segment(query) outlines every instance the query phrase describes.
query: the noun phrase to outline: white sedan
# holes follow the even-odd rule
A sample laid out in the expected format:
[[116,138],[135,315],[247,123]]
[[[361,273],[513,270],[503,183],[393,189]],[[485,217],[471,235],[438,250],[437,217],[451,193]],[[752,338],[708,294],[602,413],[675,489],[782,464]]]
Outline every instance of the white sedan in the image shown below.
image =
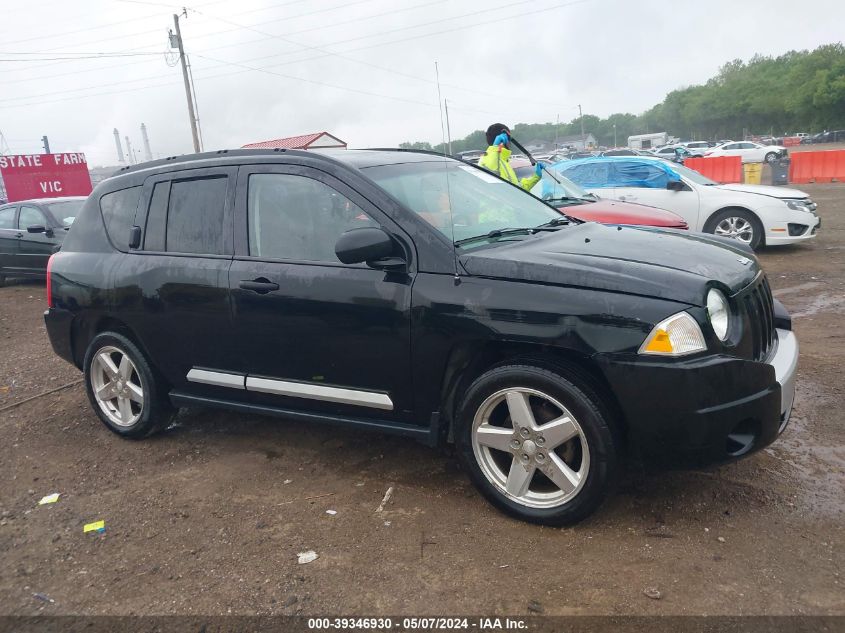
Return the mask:
[[741,142],[731,142],[720,145],[704,151],[704,157],[733,156],[740,156],[743,163],[767,162],[771,162],[787,156],[787,149],[781,146],[767,145],[763,145],[748,141]]
[[792,188],[743,184],[721,185],[688,168],[656,158],[642,157],[597,157],[560,163],[552,167],[591,192],[605,198],[662,208],[682,216],[692,230],[730,237],[745,243],[754,249],[764,245],[772,246],[796,243],[813,238],[820,225],[820,219],[816,214],[817,206],[806,193]]

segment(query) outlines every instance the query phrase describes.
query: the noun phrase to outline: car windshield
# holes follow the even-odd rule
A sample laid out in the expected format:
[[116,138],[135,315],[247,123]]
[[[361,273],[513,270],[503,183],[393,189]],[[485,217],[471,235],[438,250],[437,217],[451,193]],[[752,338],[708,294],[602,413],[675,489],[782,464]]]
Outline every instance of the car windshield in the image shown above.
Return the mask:
[[551,175],[544,173],[542,179],[531,189],[531,193],[541,199],[551,203],[570,200],[575,200],[594,201],[596,198],[574,182],[562,175],[554,165],[547,168],[554,173],[553,174],[557,181],[554,180]]
[[85,200],[73,200],[51,203],[47,205],[50,212],[56,220],[61,222],[64,227],[70,227],[78,214]]
[[506,183],[497,176],[482,169],[449,160],[442,160],[377,166],[361,170],[381,187],[448,237],[458,242],[509,229],[527,229],[564,219],[559,212],[518,188]]
[[714,186],[718,184],[696,171],[682,165],[676,164],[672,164],[671,169],[683,177],[697,184],[707,186]]

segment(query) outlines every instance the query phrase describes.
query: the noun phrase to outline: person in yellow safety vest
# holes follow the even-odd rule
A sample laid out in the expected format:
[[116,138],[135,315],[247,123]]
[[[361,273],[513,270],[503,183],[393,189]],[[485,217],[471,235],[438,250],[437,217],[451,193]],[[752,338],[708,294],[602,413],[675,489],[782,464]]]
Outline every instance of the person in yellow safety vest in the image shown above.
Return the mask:
[[542,178],[542,168],[539,162],[535,165],[535,175],[521,179],[518,178],[509,162],[511,156],[510,143],[510,131],[506,125],[499,123],[493,123],[486,131],[486,138],[489,145],[485,153],[478,161],[478,165],[498,175],[505,180],[519,186],[528,191]]

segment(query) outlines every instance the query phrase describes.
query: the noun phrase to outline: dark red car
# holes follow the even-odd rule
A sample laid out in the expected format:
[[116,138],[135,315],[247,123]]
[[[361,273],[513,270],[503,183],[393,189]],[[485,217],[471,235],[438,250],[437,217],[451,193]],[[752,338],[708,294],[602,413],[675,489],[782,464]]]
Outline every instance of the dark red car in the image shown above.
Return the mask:
[[[550,175],[544,174],[543,178],[530,192],[536,196],[550,203],[568,216],[585,221],[590,221],[608,224],[618,224],[648,226],[688,230],[688,224],[682,217],[670,211],[654,207],[600,198],[588,192],[564,176],[554,173],[559,182],[555,182]],[[527,159],[515,159],[510,162],[519,179],[533,175],[534,168]]]

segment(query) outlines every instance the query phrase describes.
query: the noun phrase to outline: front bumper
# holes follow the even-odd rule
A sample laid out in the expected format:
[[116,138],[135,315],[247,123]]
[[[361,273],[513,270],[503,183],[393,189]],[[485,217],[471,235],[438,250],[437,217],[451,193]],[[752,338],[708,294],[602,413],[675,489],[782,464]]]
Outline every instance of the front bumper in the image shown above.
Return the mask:
[[774,246],[798,243],[815,237],[821,226],[821,220],[819,216],[811,212],[789,210],[785,212],[778,207],[761,210],[760,217],[765,219],[764,223],[765,242],[767,246]]
[[645,359],[641,357],[613,358],[609,356],[598,356],[600,366],[617,397],[627,424],[629,439],[649,461],[671,466],[696,467],[735,460],[768,446],[786,428],[793,406],[798,352],[797,338],[790,330],[777,329],[777,346],[767,363],[717,355],[673,361]]

